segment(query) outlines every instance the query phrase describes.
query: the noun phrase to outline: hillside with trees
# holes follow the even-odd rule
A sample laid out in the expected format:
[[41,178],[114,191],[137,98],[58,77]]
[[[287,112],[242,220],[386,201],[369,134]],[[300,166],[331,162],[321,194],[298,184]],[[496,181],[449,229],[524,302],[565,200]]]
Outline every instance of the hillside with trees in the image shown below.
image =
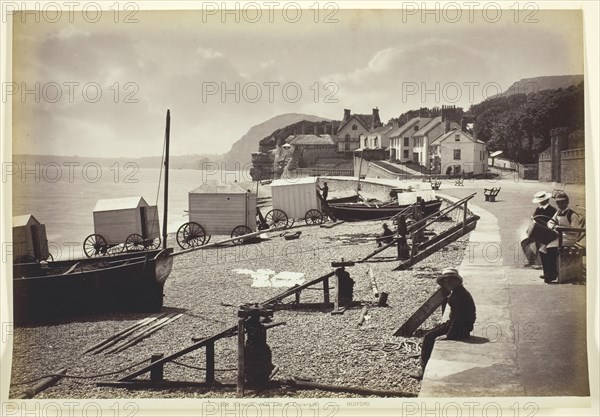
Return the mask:
[[550,146],[550,130],[557,127],[567,127],[573,132],[570,137],[569,148],[583,147],[584,111],[584,88],[583,83],[564,89],[543,90],[535,93],[510,95],[506,97],[492,98],[470,107],[469,112],[475,118],[477,137],[486,142],[489,150],[503,150],[503,157],[522,163],[529,163],[537,161],[537,155]]

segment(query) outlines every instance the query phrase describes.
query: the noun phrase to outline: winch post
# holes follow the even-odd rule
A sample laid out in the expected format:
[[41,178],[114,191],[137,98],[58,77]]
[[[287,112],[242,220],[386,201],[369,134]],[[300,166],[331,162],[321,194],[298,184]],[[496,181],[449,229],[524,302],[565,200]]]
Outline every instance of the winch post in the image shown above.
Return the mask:
[[345,269],[346,266],[353,266],[354,262],[348,262],[343,259],[339,262],[332,262],[331,265],[335,270],[335,275],[336,279],[335,290],[334,309],[331,314],[343,314],[346,307],[340,308],[340,304],[344,306],[351,304],[353,295],[353,290],[354,282],[347,271]]
[[266,342],[267,329],[260,320],[262,317],[264,322],[270,321],[270,319],[273,315],[273,311],[261,305],[254,304],[240,306],[238,312],[238,375],[237,386],[239,395],[243,397],[246,384],[252,387],[256,387],[260,388],[268,383],[270,375],[275,367],[272,363],[271,351]]

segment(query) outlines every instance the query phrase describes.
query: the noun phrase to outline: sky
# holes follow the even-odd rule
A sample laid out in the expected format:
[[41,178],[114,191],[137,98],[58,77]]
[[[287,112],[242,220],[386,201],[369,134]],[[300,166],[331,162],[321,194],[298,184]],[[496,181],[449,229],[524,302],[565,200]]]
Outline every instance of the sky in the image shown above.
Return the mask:
[[13,98],[13,153],[110,157],[132,157],[161,155],[166,111],[171,110],[171,155],[224,153],[253,126],[282,113],[302,113],[340,120],[346,107],[354,113],[371,113],[376,106],[384,123],[410,109],[448,105],[467,107],[510,87],[515,81],[532,76],[584,74],[582,15],[579,11],[520,11],[470,11],[438,10],[439,15],[410,10],[337,10],[334,2],[329,10],[263,10],[260,15],[252,8],[228,14],[219,9],[173,11],[159,10],[86,11],[13,15],[12,84],[3,86],[3,99]]

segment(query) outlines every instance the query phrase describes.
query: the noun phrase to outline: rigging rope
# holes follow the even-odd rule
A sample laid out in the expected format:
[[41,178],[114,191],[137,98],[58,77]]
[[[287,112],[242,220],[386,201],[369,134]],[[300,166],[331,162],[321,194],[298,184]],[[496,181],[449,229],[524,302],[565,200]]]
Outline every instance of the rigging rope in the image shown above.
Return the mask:
[[37,378],[26,381],[14,383],[12,385],[16,386],[29,384],[40,380],[49,377],[59,376],[63,378],[80,379],[91,379],[101,377],[108,376],[120,373],[131,369],[139,365],[148,361],[147,358],[143,360],[116,371],[106,373],[90,375],[85,375],[51,374],[45,375]]

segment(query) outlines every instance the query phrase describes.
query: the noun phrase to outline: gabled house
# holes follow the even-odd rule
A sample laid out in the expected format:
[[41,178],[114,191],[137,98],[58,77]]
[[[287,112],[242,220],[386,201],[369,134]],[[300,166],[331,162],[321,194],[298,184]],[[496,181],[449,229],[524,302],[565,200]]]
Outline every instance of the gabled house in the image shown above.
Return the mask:
[[485,142],[477,139],[470,133],[457,128],[453,128],[433,141],[429,146],[429,153],[431,156],[432,165],[431,169],[435,173],[454,176],[467,174],[474,175],[485,173],[487,170],[487,164],[488,154]]
[[379,111],[376,107],[371,115],[357,114],[351,114],[351,109],[344,109],[344,117],[336,133],[338,148],[338,152],[349,153],[361,147],[360,141],[361,135],[366,135],[369,131],[374,130],[382,126],[379,116]]
[[412,136],[414,144],[413,149],[413,161],[422,165],[430,169],[432,168],[429,152],[429,147],[432,142],[444,134],[453,129],[461,129],[459,124],[448,119],[444,120],[444,116],[438,116],[431,119],[416,132]]
[[392,125],[385,125],[387,126],[382,126],[370,131],[367,133],[360,136],[360,148],[377,149],[381,149],[385,150],[389,147],[390,143],[390,139],[389,135],[394,128]]
[[406,123],[399,127],[395,124],[395,129],[391,131],[389,135],[390,139],[390,148],[389,155],[391,160],[398,160],[402,162],[414,161],[417,162],[413,149],[417,142],[412,136],[431,120],[431,118],[423,117],[414,117]]

